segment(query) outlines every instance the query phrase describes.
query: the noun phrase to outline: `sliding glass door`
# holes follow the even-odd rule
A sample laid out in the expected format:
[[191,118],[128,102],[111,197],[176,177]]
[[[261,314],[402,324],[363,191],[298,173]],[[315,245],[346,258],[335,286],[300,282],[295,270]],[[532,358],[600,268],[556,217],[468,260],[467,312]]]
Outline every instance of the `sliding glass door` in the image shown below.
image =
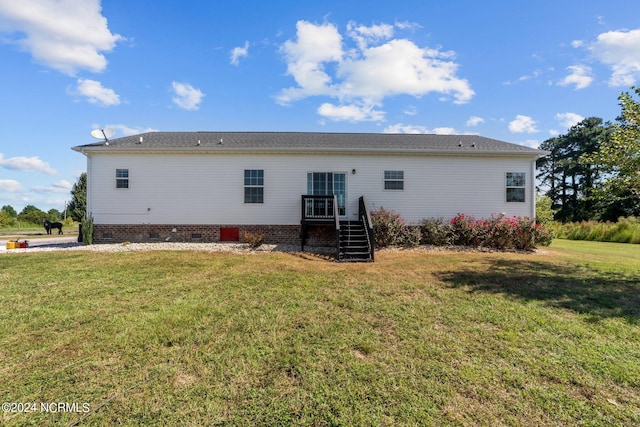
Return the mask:
[[307,175],[307,195],[337,195],[338,211],[339,216],[346,216],[346,173],[328,172],[309,172]]

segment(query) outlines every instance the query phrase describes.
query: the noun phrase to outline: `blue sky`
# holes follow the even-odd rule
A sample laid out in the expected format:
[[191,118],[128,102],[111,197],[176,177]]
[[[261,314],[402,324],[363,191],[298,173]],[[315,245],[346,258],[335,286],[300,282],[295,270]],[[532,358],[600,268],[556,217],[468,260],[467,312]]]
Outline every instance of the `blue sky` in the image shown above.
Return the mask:
[[616,97],[640,81],[640,4],[637,0],[523,1],[347,1],[258,1],[0,0],[0,206],[10,204],[19,212],[25,205],[63,210],[73,184],[86,167],[86,158],[69,147],[94,142],[90,130],[108,126],[116,131],[114,138],[149,131],[270,131],[472,133],[532,147],[563,132],[582,118],[594,116],[613,121],[620,111]]

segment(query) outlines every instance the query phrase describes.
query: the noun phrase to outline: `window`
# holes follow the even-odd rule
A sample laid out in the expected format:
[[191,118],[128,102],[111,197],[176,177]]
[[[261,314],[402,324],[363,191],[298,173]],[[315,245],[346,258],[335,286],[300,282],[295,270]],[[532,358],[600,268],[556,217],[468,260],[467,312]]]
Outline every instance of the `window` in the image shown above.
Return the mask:
[[116,188],[128,189],[129,187],[129,170],[127,169],[116,169]]
[[264,170],[244,170],[244,203],[264,203]]
[[404,190],[404,171],[384,171],[384,190]]
[[515,173],[511,172],[506,174],[506,202],[525,202],[525,173]]

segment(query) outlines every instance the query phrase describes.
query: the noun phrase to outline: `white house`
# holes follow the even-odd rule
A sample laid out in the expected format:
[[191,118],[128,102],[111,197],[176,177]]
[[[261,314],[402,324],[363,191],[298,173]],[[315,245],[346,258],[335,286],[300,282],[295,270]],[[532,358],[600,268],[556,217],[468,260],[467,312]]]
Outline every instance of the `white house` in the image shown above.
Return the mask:
[[527,147],[473,135],[355,134],[345,133],[242,132],[151,132],[72,148],[87,156],[87,211],[94,217],[94,241],[212,241],[241,239],[244,231],[263,233],[267,242],[299,243],[309,235],[311,244],[327,232],[308,233],[309,224],[342,224],[363,219],[360,198],[364,196],[367,212],[381,207],[398,212],[409,224],[433,217],[451,218],[461,212],[481,218],[501,213],[511,216],[535,216],[535,160],[546,152]]

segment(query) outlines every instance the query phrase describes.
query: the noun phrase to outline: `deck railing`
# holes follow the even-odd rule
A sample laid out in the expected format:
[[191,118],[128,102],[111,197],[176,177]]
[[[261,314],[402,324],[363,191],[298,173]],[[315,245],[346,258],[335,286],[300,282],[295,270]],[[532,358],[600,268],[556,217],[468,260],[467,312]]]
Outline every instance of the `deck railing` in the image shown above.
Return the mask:
[[303,222],[334,222],[336,217],[335,212],[335,208],[337,204],[335,195],[302,195],[302,213],[301,217]]

